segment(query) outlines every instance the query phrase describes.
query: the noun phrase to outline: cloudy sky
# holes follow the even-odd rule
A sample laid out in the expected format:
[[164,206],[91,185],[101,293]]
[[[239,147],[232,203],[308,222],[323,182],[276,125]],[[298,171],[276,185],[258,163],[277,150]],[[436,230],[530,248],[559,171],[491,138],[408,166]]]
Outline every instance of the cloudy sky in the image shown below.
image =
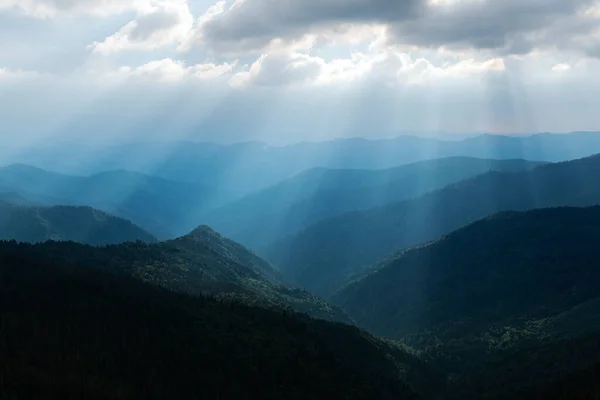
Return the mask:
[[600,0],[227,0],[223,1],[205,0],[0,0],[0,134],[5,141],[34,141],[42,138],[84,136],[87,141],[145,137],[168,137],[227,142],[258,140],[280,143],[349,136],[383,137],[406,133],[516,133],[549,131],[600,130]]

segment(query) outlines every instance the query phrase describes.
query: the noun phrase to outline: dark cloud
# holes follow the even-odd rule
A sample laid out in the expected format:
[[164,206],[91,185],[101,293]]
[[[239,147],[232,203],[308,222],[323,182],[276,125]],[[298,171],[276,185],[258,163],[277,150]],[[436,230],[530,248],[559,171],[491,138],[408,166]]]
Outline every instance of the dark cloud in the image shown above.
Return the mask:
[[148,39],[158,32],[170,29],[175,27],[183,21],[182,13],[177,9],[166,9],[160,8],[157,10],[148,14],[142,15],[136,19],[136,24],[129,34],[130,39],[137,41],[143,41]]
[[512,54],[527,53],[541,43],[551,44],[554,25],[560,25],[566,19],[576,18],[576,14],[583,9],[597,2],[597,0],[497,0],[495,1],[465,1],[452,5],[441,7],[431,7],[423,17],[393,25],[394,41],[419,45],[435,47],[441,46],[484,49],[500,49]]
[[[522,54],[540,46],[552,46],[561,42],[566,43],[570,35],[583,30],[585,34],[598,27],[598,19],[583,17],[578,14],[587,7],[598,4],[599,0],[462,0],[428,7],[426,0],[248,0],[238,3],[223,13],[215,15],[202,26],[203,42],[215,48],[244,44],[249,47],[262,47],[275,38],[291,39],[316,29],[333,26],[342,23],[383,23],[389,26],[390,38],[394,43],[434,47],[442,46],[463,48],[492,49],[511,54]],[[567,24],[571,30],[565,31]]]
[[396,21],[412,18],[422,12],[423,0],[248,0],[239,3],[224,13],[218,15],[203,25],[202,33],[206,41],[215,45],[222,43],[234,43],[240,40],[247,40],[254,45],[265,45],[272,39],[278,37],[290,37],[299,35],[314,27],[347,22],[363,22]]

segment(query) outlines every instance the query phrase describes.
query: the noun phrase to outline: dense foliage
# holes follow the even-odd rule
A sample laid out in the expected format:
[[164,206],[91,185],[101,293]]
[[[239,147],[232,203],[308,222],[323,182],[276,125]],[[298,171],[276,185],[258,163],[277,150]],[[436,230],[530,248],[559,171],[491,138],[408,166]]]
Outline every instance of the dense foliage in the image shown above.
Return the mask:
[[264,252],[266,258],[280,267],[288,278],[318,294],[328,295],[341,286],[348,276],[369,267],[395,252],[422,243],[427,242],[499,211],[520,210],[559,206],[592,206],[600,203],[600,155],[574,161],[542,166],[530,171],[510,173],[504,172],[491,172],[447,187],[415,199],[365,211],[350,213],[315,224],[306,230],[277,243]]
[[308,318],[284,312],[272,311],[214,299],[176,294],[129,278],[75,265],[55,257],[45,258],[42,246],[32,253],[30,247],[13,243],[1,243],[0,259],[0,399],[149,399],[182,398],[255,399],[417,399],[415,394],[403,380],[424,368],[415,358],[398,347],[376,339],[353,327]]
[[515,390],[521,387],[538,386],[600,361],[600,248],[597,241],[600,236],[600,207],[543,209],[523,213],[507,212],[487,218],[455,232],[431,244],[409,250],[355,281],[333,296],[334,303],[340,305],[363,327],[374,333],[393,338],[402,339],[422,352],[423,356],[448,373],[457,375],[457,385],[472,394],[478,392],[480,398],[504,393],[507,387]]
[[5,239],[36,243],[51,240],[59,240],[72,241],[94,245],[116,244],[131,241],[155,242],[157,238],[130,222],[88,207],[57,206],[53,207],[34,207],[11,204],[0,200],[0,239]]
[[[147,282],[162,286],[166,288],[191,294],[209,294],[225,298],[233,298],[244,302],[268,308],[288,307],[315,317],[351,323],[352,321],[338,308],[329,304],[304,290],[291,288],[283,285],[273,267],[235,242],[229,241],[207,227],[201,227],[186,236],[172,241],[150,244],[139,242],[133,242],[110,246],[96,247],[67,242],[49,242],[35,245],[19,244],[20,248],[43,259],[59,263],[66,262],[87,267],[106,270],[135,277]],[[5,247],[0,243],[0,252]]]
[[366,209],[415,197],[458,181],[490,171],[519,171],[533,168],[541,163],[519,160],[494,160],[463,157],[453,157],[419,162],[390,169],[376,170],[361,170],[353,169],[337,170],[321,168],[310,170],[267,189],[257,192],[226,206],[216,209],[207,215],[204,222],[223,233],[253,248],[261,248],[275,241],[304,228],[321,219],[339,215],[349,211]]

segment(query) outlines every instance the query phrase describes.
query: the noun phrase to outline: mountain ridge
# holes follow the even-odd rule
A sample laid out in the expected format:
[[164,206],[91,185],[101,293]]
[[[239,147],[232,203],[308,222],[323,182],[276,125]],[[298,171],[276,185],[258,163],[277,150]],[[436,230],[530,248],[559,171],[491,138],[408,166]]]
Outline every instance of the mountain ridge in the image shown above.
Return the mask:
[[71,241],[96,245],[104,245],[135,241],[156,242],[157,238],[129,221],[89,207],[58,206],[50,207],[37,207],[0,201],[0,239],[37,243],[52,240]]
[[348,277],[374,265],[382,259],[402,250],[437,238],[494,213],[509,210],[521,211],[537,208],[560,206],[592,206],[600,203],[600,154],[576,160],[541,166],[529,171],[519,172],[491,172],[453,184],[418,198],[367,210],[349,213],[319,222],[299,233],[288,237],[259,252],[268,260],[277,265],[288,279],[321,295],[327,296],[337,289]]
[[343,214],[347,212],[367,209],[416,197],[449,184],[493,170],[506,171],[517,171],[530,169],[545,163],[522,160],[502,160],[480,159],[469,157],[449,157],[435,160],[417,162],[389,169],[380,170],[336,169],[318,168],[305,171],[296,176],[224,206],[215,209],[206,215],[205,223],[254,249],[259,249],[277,240],[301,230],[320,220]]

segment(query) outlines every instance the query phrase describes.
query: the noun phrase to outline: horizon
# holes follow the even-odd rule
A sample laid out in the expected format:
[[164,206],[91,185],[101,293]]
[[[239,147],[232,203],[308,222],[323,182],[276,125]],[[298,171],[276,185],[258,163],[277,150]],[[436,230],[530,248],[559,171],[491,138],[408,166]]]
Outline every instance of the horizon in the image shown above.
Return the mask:
[[459,142],[481,137],[492,136],[524,139],[543,135],[564,136],[583,134],[587,135],[600,134],[600,130],[578,130],[574,131],[540,131],[512,133],[502,132],[497,133],[487,132],[414,132],[398,133],[394,135],[382,136],[344,136],[327,138],[299,139],[295,141],[288,141],[284,142],[263,140],[243,140],[231,142],[214,140],[213,141],[190,137],[185,138],[153,137],[148,138],[130,137],[125,137],[118,139],[109,138],[105,140],[98,140],[90,142],[87,138],[61,137],[41,137],[36,140],[30,140],[20,143],[16,141],[12,137],[0,136],[0,143],[8,150],[13,144],[15,149],[21,148],[26,149],[36,147],[44,147],[48,145],[43,140],[52,138],[52,145],[59,146],[68,145],[72,146],[83,145],[87,147],[101,147],[105,148],[145,144],[165,144],[188,143],[196,145],[212,145],[222,147],[231,147],[247,145],[262,145],[271,148],[279,148],[310,144],[319,144],[358,140],[363,140],[371,142],[392,141],[406,138],[421,139],[425,140],[429,139],[444,142]]

